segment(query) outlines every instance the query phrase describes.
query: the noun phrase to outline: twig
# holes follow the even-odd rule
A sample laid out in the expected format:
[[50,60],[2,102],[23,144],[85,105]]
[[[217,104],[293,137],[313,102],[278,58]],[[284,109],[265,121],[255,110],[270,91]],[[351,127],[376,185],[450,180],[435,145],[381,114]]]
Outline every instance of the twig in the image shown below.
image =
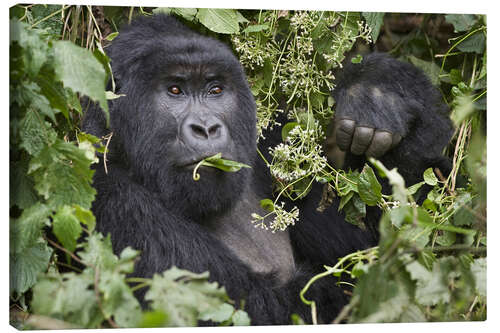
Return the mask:
[[450,189],[448,186],[446,178],[443,175],[440,169],[438,168],[434,168],[434,172],[443,183],[445,188],[450,195],[453,196],[454,194]]
[[44,239],[53,246],[62,251],[66,253],[71,256],[71,258],[78,262],[79,263],[86,266],[90,266],[86,264],[78,257],[72,252],[63,247],[50,239],[44,236]]
[[108,174],[107,163],[107,154],[110,141],[113,135],[113,132],[112,132],[103,138],[107,140],[105,147],[104,153],[103,155],[103,159],[105,171],[106,174]]

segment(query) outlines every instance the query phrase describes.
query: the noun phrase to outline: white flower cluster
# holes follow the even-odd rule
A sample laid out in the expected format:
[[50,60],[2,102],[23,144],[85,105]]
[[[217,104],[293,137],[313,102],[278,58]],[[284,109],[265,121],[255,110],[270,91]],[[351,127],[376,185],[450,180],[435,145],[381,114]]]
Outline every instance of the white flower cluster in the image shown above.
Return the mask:
[[316,120],[312,129],[305,129],[298,125],[289,132],[288,137],[285,143],[281,143],[275,147],[270,149],[270,153],[273,158],[272,164],[270,168],[273,176],[283,182],[290,183],[306,176],[318,173],[326,167],[327,162],[326,158],[322,155],[322,149],[319,143],[324,136],[320,126]]
[[[267,230],[271,229],[271,232],[274,233],[277,231],[284,231],[288,226],[293,225],[299,220],[299,209],[295,206],[289,212],[284,209],[284,202],[281,202],[281,205],[277,204],[274,205],[274,211],[264,216],[260,216],[259,214],[255,213],[251,214],[252,218],[251,223],[253,223],[256,228],[259,227],[262,229]],[[264,220],[271,215],[274,215],[273,221],[268,226]]]
[[281,206],[275,204],[275,216],[273,220],[269,226],[271,228],[271,232],[274,233],[278,230],[283,232],[288,226],[293,225],[298,221],[299,217],[299,210],[295,205],[290,212],[286,211],[283,207],[284,207],[284,202],[281,202]]
[[234,46],[239,55],[239,59],[243,66],[247,67],[253,70],[256,67],[262,67],[265,60],[272,57],[272,49],[271,44],[265,45],[269,52],[262,52],[262,47],[259,43],[259,36],[256,34],[249,34],[245,37],[243,42],[238,35],[234,34],[231,38]]

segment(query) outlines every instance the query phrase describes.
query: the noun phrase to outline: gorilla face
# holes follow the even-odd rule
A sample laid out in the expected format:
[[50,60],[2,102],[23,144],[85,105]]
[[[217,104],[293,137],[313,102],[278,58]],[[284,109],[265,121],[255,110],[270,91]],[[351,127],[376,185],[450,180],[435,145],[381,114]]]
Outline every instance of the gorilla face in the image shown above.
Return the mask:
[[[110,52],[113,67],[120,75],[117,79],[120,93],[125,95],[117,100],[113,108],[112,125],[125,153],[122,158],[126,158],[131,172],[136,180],[151,189],[156,189],[169,207],[174,211],[197,218],[226,210],[239,198],[237,194],[243,193],[248,181],[250,170],[242,170],[234,174],[207,167],[200,168],[200,180],[195,182],[192,177],[194,166],[204,158],[221,153],[223,158],[253,165],[256,153],[255,104],[241,66],[227,46],[218,41],[188,34],[168,35],[158,41],[158,31],[150,35],[156,38],[154,46],[145,39],[138,43],[136,38],[125,31],[114,41]],[[143,47],[147,49],[149,57],[141,56]],[[130,49],[123,55],[123,44]]]

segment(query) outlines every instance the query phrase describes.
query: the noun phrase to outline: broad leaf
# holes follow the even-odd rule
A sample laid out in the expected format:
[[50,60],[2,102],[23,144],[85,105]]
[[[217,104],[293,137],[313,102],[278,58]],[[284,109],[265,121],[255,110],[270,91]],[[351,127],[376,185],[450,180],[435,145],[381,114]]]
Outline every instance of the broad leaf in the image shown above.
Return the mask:
[[239,32],[239,18],[236,10],[230,9],[218,9],[200,8],[196,16],[200,22],[209,29],[213,31],[218,33],[233,34]]
[[106,72],[102,65],[93,55],[90,51],[77,46],[69,41],[58,41],[54,43],[55,60],[54,66],[57,79],[63,82],[64,86],[71,89],[74,92],[80,93],[88,97],[92,100],[99,103],[101,108],[105,111],[106,118],[109,123],[109,115],[108,106],[105,94]]

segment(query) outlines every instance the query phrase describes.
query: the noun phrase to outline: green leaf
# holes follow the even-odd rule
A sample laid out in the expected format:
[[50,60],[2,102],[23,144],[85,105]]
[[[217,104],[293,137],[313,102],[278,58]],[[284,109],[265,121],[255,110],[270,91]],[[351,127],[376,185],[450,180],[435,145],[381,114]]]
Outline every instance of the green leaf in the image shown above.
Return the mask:
[[251,168],[251,166],[238,162],[230,160],[222,159],[221,157],[221,153],[208,157],[200,161],[195,167],[193,171],[193,180],[198,181],[201,176],[196,172],[200,166],[206,166],[216,168],[226,172],[236,172],[243,168]]
[[390,216],[391,223],[398,228],[401,228],[404,222],[410,222],[413,215],[412,212],[411,207],[407,205],[403,206],[400,206],[390,210],[389,212]]
[[196,326],[198,320],[201,319],[203,314],[220,307],[227,299],[227,295],[223,287],[219,287],[216,282],[208,282],[208,272],[198,274],[172,267],[161,275],[155,275],[152,280],[151,286],[145,297],[146,300],[151,301],[151,306],[153,310],[160,310],[167,314],[169,320],[168,326]]
[[286,141],[291,130],[293,130],[296,126],[300,125],[296,122],[289,122],[283,126],[281,131],[282,141],[284,142]]
[[362,62],[363,58],[361,54],[357,54],[355,57],[351,58],[351,63],[356,64],[358,64]]
[[50,54],[48,43],[44,40],[42,38],[38,29],[30,29],[28,25],[15,19],[10,19],[10,43],[16,42],[20,47],[24,49],[22,53],[23,64],[27,74],[32,78],[36,77],[43,64],[47,61]]
[[368,26],[372,29],[371,34],[373,44],[377,41],[379,35],[380,29],[384,22],[384,17],[385,13],[381,12],[363,12],[362,15],[366,22]]
[[30,155],[35,156],[39,154],[45,146],[51,144],[55,138],[56,134],[49,124],[43,121],[40,116],[35,110],[29,108],[27,111],[25,116],[21,122],[21,128],[19,134],[21,141],[20,147],[27,151]]
[[268,199],[264,199],[260,201],[260,206],[264,209],[269,212],[273,212],[275,210],[274,206],[274,202],[272,200]]
[[446,21],[454,26],[454,32],[462,32],[470,30],[476,23],[477,19],[476,15],[472,14],[446,14],[445,17]]
[[365,165],[358,179],[357,188],[358,186],[358,192],[360,197],[367,205],[371,206],[375,206],[382,198],[381,190],[382,188],[375,175],[373,170],[369,165]]
[[96,224],[96,220],[91,210],[83,208],[82,207],[78,205],[73,205],[74,210],[73,215],[82,223],[86,225],[90,232],[92,232],[95,228]]
[[449,303],[451,295],[448,286],[449,277],[448,276],[449,272],[447,266],[449,260],[454,260],[449,257],[444,257],[434,263],[432,271],[428,270],[417,261],[414,261],[406,265],[406,269],[410,274],[412,279],[417,281],[415,295],[416,299],[420,304],[428,306],[436,305],[440,302]]
[[481,54],[483,54],[485,50],[486,46],[486,39],[485,35],[483,31],[479,31],[474,34],[470,36],[466,39],[457,45],[457,47],[460,51],[465,52]]
[[427,168],[429,169],[426,169],[423,175],[424,180],[426,184],[433,186],[437,185],[438,181],[437,177],[436,177],[432,168]]
[[474,277],[475,281],[475,286],[476,290],[481,296],[486,297],[487,287],[486,279],[487,275],[487,263],[486,258],[478,258],[471,264],[470,269]]
[[357,226],[362,229],[365,229],[365,225],[363,221],[366,215],[366,206],[364,202],[360,198],[358,195],[353,195],[352,199],[346,203],[343,209],[345,216],[346,221],[352,224]]
[[408,195],[412,195],[416,193],[420,188],[421,186],[425,184],[425,182],[419,182],[407,188],[407,191]]
[[99,103],[100,107],[105,111],[107,122],[109,122],[109,113],[108,106],[105,94],[106,72],[103,66],[94,56],[90,51],[77,46],[69,41],[58,41],[54,43],[54,66],[57,79],[63,82],[64,86],[71,89],[74,92],[80,93],[88,97],[92,100]]
[[52,251],[46,244],[38,243],[30,247],[23,247],[21,251],[13,252],[10,253],[10,293],[16,292],[19,294],[25,292],[36,284],[39,274],[47,270]]
[[229,320],[232,316],[234,311],[234,307],[231,305],[227,303],[222,303],[221,305],[215,308],[209,309],[199,315],[199,319],[205,321],[211,320],[215,322],[223,322]]
[[56,236],[63,246],[67,249],[72,252],[76,249],[76,245],[77,241],[81,234],[82,230],[80,223],[76,216],[73,214],[74,210],[69,206],[65,205],[60,207],[56,213],[53,217],[53,231]]
[[240,310],[236,310],[231,318],[234,326],[247,326],[251,325],[251,321],[249,315],[244,311]]
[[28,174],[27,176],[28,167],[26,159],[21,161],[10,164],[10,208],[14,205],[22,209],[25,209],[33,205],[37,202],[37,197],[36,193],[34,189],[34,182]]
[[95,189],[91,186],[93,171],[89,166],[95,161],[88,158],[87,152],[71,143],[67,143],[62,140],[58,139],[53,145],[47,146],[35,157],[30,161],[29,172],[35,181],[35,188],[39,194],[47,200],[47,205],[56,209],[60,206],[67,205],[78,205],[86,209],[89,209],[96,193]]
[[168,320],[168,316],[162,311],[157,310],[155,311],[151,311],[143,312],[143,315],[142,320],[139,326],[137,327],[144,328],[152,328],[163,327],[167,326]]
[[269,25],[267,24],[259,24],[257,25],[250,25],[243,30],[244,33],[251,33],[263,31],[269,29]]
[[109,34],[104,38],[108,41],[111,41],[117,37],[119,33],[120,32],[113,32]]
[[93,286],[94,280],[94,276],[89,274],[83,274],[67,273],[63,275],[49,274],[33,287],[33,294],[32,309],[35,314],[59,318],[65,321],[73,324],[80,328],[97,328],[104,319],[101,311],[98,305]]
[[425,61],[418,58],[412,55],[410,55],[409,57],[408,55],[408,60],[414,65],[422,70],[428,77],[433,85],[438,85],[440,80],[439,78],[440,70],[441,70],[439,66],[433,62]]
[[11,220],[10,231],[10,254],[24,251],[27,248],[29,248],[36,244],[41,240],[42,234],[42,228],[50,223],[49,218],[51,211],[47,206],[38,202],[38,203],[24,210],[20,217],[16,220]]
[[230,9],[216,9],[200,8],[196,16],[200,22],[202,24],[211,30],[218,33],[230,34],[239,33],[239,18],[236,10]]
[[134,296],[130,288],[124,279],[125,275],[119,273],[119,271],[113,270],[106,270],[101,273],[99,284],[99,289],[102,293],[102,307],[105,317],[108,318],[113,317],[117,325],[121,327],[128,327],[130,328],[137,327],[140,323],[142,319],[141,307],[138,301]]
[[408,203],[407,194],[407,190],[405,187],[405,182],[403,177],[397,172],[397,168],[392,168],[394,169],[389,170],[379,161],[369,157],[369,161],[378,169],[379,173],[382,177],[387,177],[389,180],[389,182],[392,186],[393,195],[395,200],[399,201],[401,205],[405,205]]

